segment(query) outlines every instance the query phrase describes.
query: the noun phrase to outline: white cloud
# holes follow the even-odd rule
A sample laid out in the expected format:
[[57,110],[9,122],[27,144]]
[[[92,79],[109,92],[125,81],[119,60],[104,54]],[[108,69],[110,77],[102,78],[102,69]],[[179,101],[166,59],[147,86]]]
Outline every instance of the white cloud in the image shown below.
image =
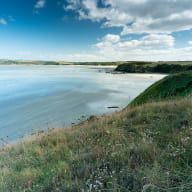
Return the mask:
[[[188,46],[190,47],[180,48],[176,48],[170,47],[166,49],[145,49],[141,47],[138,47],[133,49],[126,47],[120,49],[117,47],[99,48],[98,50],[94,51],[91,53],[76,53],[72,54],[56,53],[42,53],[24,52],[20,52],[15,55],[15,59],[27,59],[32,60],[30,59],[39,60],[50,60],[67,61],[74,62],[83,61],[81,62],[88,61],[98,61],[96,62],[103,61],[131,61],[135,60],[140,61],[174,61],[178,60],[183,61],[192,60],[192,46]],[[13,59],[13,56],[10,56],[10,59]]]
[[23,57],[19,56],[21,58],[30,59],[34,57],[39,60],[43,59],[50,60],[59,60],[76,62],[79,61],[107,61],[140,60],[152,61],[165,60],[183,60],[191,59],[192,61],[192,56],[191,52],[192,50],[192,46],[184,48],[177,49],[173,47],[175,39],[170,35],[154,34],[146,35],[140,38],[141,39],[127,40],[121,39],[119,35],[108,34],[102,38],[97,44],[93,45],[94,49],[89,51],[89,53],[76,53],[72,54],[54,53],[48,53],[25,55],[23,53]]
[[170,35],[156,34],[150,34],[152,35],[148,35],[141,38],[140,43],[142,45],[147,46],[145,47],[156,48],[172,47],[174,46],[175,39]]
[[107,34],[103,39],[103,41],[111,42],[112,43],[116,43],[120,41],[120,36],[118,35],[111,34]]
[[[143,49],[139,48],[137,49],[132,49],[124,48],[124,50],[122,49],[101,49],[98,55],[101,57],[99,58],[103,58],[103,61],[177,61],[192,60],[192,54],[191,56],[192,49],[192,45],[191,47],[181,48],[158,49]],[[98,61],[96,60],[92,59],[95,61]]]
[[123,29],[122,33],[123,35],[131,33],[169,33],[186,30],[192,29],[192,5],[191,0],[162,0],[158,1],[154,0],[102,0],[103,6],[98,7],[99,0],[89,1],[91,0],[67,0],[69,4],[66,8],[69,9],[76,10],[79,14],[80,19],[89,19],[93,21],[103,21],[103,26],[110,27],[122,27]]
[[[101,39],[102,40],[93,46],[97,49],[96,50],[95,54],[98,55],[106,61],[130,60],[177,60],[179,55],[181,56],[180,51],[183,55],[183,50],[181,49],[175,49],[174,47],[175,39],[171,35],[163,34],[154,34],[146,35],[140,38],[141,39],[127,40],[122,40],[119,36],[118,41],[111,41],[112,34],[107,35]],[[192,48],[188,50],[192,51]],[[192,56],[189,54],[191,58],[192,58]],[[174,56],[175,58],[172,57]]]
[[44,8],[46,1],[44,0],[41,0],[37,1],[34,7],[37,9],[42,8]]
[[100,42],[95,45],[95,47],[99,48],[101,51],[106,50],[111,50],[112,52],[119,51],[127,51],[135,49],[137,50],[140,49],[156,49],[169,48],[174,46],[175,39],[170,35],[154,34],[152,34],[144,36],[138,40],[122,41],[120,41],[120,36],[116,35],[108,34]]
[[192,45],[192,41],[188,41],[188,44],[191,45]]
[[0,24],[6,25],[7,23],[7,21],[5,19],[1,18],[0,19]]
[[79,8],[81,3],[81,1],[79,0],[65,0],[69,3],[66,7],[65,5],[64,8],[66,10],[75,10]]
[[[57,54],[48,54],[39,56],[39,59],[54,60],[59,60],[75,62],[80,61],[82,62],[87,61],[98,61],[96,62],[103,61],[131,61],[135,60],[140,61],[174,61],[178,60],[182,61],[186,60],[192,60],[192,53],[191,55],[192,50],[192,46],[189,47],[181,48],[157,49],[156,50],[150,49],[123,49],[125,50],[117,49],[108,50],[106,49],[100,49],[99,53],[97,51],[90,54],[83,54],[79,53],[73,54],[61,54],[63,53]],[[35,56],[37,60],[37,55],[35,55]],[[31,58],[30,56],[29,59]]]

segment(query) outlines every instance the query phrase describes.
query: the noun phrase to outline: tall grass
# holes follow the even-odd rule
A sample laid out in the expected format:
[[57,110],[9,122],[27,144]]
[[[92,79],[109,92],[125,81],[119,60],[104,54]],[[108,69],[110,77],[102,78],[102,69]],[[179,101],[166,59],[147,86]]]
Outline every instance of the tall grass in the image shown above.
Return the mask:
[[54,191],[71,192],[97,192],[101,191],[122,192],[191,192],[192,184],[192,98],[188,98],[147,104],[132,108],[127,108],[120,112],[108,117],[97,120],[87,121],[81,124],[68,129],[54,130],[28,139],[13,146],[8,146],[1,148],[0,157],[0,191],[5,192],[50,192]]

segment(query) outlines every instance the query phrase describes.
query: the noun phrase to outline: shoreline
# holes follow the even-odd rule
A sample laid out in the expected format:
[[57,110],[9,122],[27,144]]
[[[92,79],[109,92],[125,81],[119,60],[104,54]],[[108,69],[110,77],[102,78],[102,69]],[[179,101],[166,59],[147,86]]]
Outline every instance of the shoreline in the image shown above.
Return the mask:
[[[82,116],[89,117],[93,115],[96,116],[100,116],[104,114],[110,114],[118,110],[118,111],[126,107],[129,102],[131,102],[130,97],[132,99],[142,92],[138,90],[143,90],[142,86],[148,87],[152,83],[156,81],[160,78],[157,74],[136,74],[113,76],[102,73],[97,72],[100,76],[96,82],[101,84],[101,89],[92,90],[92,83],[90,89],[84,91],[86,93],[70,92],[57,92],[49,94],[49,96],[45,95],[46,96],[41,95],[39,99],[34,95],[28,103],[28,96],[13,103],[15,105],[14,109],[13,106],[8,108],[6,106],[10,101],[3,102],[7,112],[6,113],[10,115],[10,111],[20,111],[13,114],[9,117],[11,120],[12,126],[18,126],[18,122],[28,122],[26,123],[22,123],[19,130],[14,127],[13,131],[9,132],[9,128],[4,134],[4,129],[0,130],[3,134],[1,134],[5,142],[14,142],[16,136],[16,141],[25,138],[32,133],[37,132],[39,130],[46,129],[54,127],[59,128],[68,126],[73,123],[78,124]],[[77,109],[75,106],[73,107],[75,101],[71,100],[66,106],[65,100],[68,98],[74,98],[74,95],[83,102],[87,106],[82,105]],[[2,116],[0,111],[0,115],[3,120],[1,125],[7,126],[7,119]],[[106,82],[107,84],[103,87],[103,77],[107,77]],[[77,115],[73,115],[72,119],[69,114],[76,112],[74,111],[79,111]],[[38,106],[41,108],[42,112],[38,110],[38,114],[34,106]],[[134,96],[126,93],[130,91],[136,92]],[[94,65],[91,69],[108,68],[104,66],[95,68]],[[137,85],[137,83],[140,84],[135,91],[135,86],[132,85],[133,83]],[[30,131],[23,132],[23,130],[27,130],[27,126],[31,127]],[[129,87],[127,87],[127,84],[122,84],[126,79],[130,80],[125,82],[127,82]],[[121,103],[118,98],[120,93],[122,98],[123,96]],[[141,84],[140,81],[141,80],[147,83]],[[86,66],[82,68],[89,68],[89,66]],[[93,94],[88,94],[90,90]],[[111,82],[114,87],[115,88],[111,87]],[[150,75],[154,75],[153,79]],[[16,133],[14,137],[12,133]],[[65,106],[64,109],[60,106]],[[51,115],[52,112],[55,115]],[[125,103],[123,105],[122,101]],[[25,111],[25,106],[27,107]],[[54,66],[56,69],[58,68]],[[110,100],[106,98],[110,98]],[[28,104],[30,101],[30,105]],[[50,111],[50,113],[46,111]]]

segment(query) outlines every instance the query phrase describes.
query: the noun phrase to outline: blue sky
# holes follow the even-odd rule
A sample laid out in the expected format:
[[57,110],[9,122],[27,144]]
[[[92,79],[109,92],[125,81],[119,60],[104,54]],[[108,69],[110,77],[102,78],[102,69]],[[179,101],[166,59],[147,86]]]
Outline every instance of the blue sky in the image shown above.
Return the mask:
[[160,0],[162,1],[151,0],[72,0],[0,0],[0,59],[23,59],[46,60],[83,61],[108,61],[131,60],[192,60],[192,5],[191,0]]

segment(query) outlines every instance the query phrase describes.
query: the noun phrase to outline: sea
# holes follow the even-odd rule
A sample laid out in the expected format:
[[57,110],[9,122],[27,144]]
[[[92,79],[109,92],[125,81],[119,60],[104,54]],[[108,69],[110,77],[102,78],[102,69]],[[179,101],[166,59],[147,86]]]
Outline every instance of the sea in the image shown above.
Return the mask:
[[77,124],[93,115],[98,116],[107,115],[123,109],[125,107],[136,97],[148,87],[155,82],[163,78],[166,75],[160,74],[131,74],[127,73],[125,74],[113,73],[114,67],[68,65],[61,65],[57,66],[51,65],[0,65],[0,145],[5,143],[14,142],[29,136],[43,130],[44,131],[54,128],[66,128],[73,124]]

